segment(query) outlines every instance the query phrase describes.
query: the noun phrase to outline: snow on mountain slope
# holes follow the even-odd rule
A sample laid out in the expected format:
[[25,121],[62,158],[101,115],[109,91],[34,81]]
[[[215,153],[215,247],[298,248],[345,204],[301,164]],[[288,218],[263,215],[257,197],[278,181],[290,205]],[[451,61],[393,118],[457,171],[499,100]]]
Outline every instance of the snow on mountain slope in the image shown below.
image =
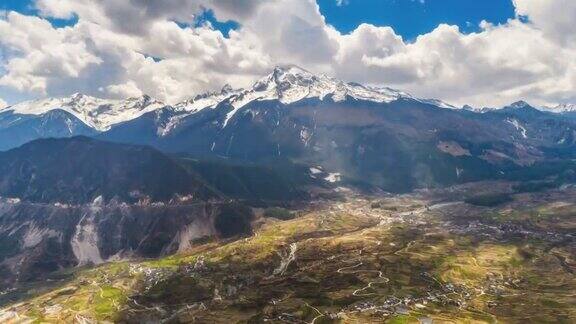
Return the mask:
[[413,99],[423,103],[430,104],[441,108],[450,109],[462,109],[459,107],[457,107],[437,99],[425,99],[411,98]]
[[576,112],[576,104],[559,104],[559,105],[552,107],[542,107],[542,110],[555,113],[563,113]]
[[72,114],[87,125],[97,130],[102,131],[108,130],[112,126],[119,123],[137,118],[146,113],[161,108],[164,104],[147,96],[143,96],[138,98],[131,98],[124,100],[111,100],[101,99],[81,94],[75,94],[71,96],[63,98],[50,98],[23,102],[15,105],[0,109],[0,113],[7,112],[13,112],[14,114],[31,115],[41,115],[53,110],[60,109]]
[[[214,108],[224,101],[228,101],[234,109],[229,112],[224,121],[223,126],[226,126],[228,122],[239,109],[254,101],[277,100],[284,104],[290,104],[308,98],[316,98],[323,100],[329,96],[335,101],[342,101],[349,97],[361,100],[377,102],[391,102],[400,98],[413,98],[410,94],[384,87],[380,88],[364,86],[356,83],[348,83],[323,75],[315,75],[303,69],[293,65],[282,67],[276,67],[272,73],[256,82],[248,89],[233,89],[227,85],[218,93],[209,93],[197,96],[174,106],[175,110],[185,113],[193,114],[207,108]],[[437,105],[437,102],[427,101],[421,101]],[[453,107],[443,103],[441,107]]]
[[[234,89],[227,84],[220,92],[211,92],[196,96],[171,107],[177,113],[160,132],[164,135],[179,124],[180,120],[207,108],[213,109],[223,102],[230,104],[233,108],[226,116],[222,124],[224,128],[230,119],[234,116],[239,109],[254,101],[277,100],[284,104],[291,104],[307,98],[317,98],[322,101],[328,98],[336,102],[343,101],[349,98],[380,103],[388,103],[401,98],[407,98],[442,108],[459,109],[436,99],[422,99],[416,98],[407,93],[385,87],[366,86],[356,83],[349,83],[324,75],[317,75],[293,65],[276,67],[272,73],[256,82],[249,89]],[[64,98],[53,98],[24,102],[13,106],[0,109],[0,113],[10,111],[16,114],[33,115],[40,115],[52,110],[60,109],[70,113],[89,126],[99,131],[105,131],[117,124],[135,119],[146,113],[166,107],[163,103],[146,96],[124,100],[113,100],[101,99],[80,94],[75,94],[70,97]]]
[[527,138],[527,130],[518,120],[509,118],[505,120],[507,121],[506,122],[514,126],[521,134],[523,138]]
[[367,87],[354,83],[348,83],[323,75],[315,75],[301,68],[292,65],[284,67],[276,67],[272,73],[266,77],[256,82],[251,89],[245,90],[231,98],[231,103],[234,108],[226,117],[223,125],[226,126],[227,123],[240,108],[254,101],[261,100],[278,100],[284,104],[290,104],[308,98],[316,98],[323,100],[330,95],[333,101],[341,101],[345,100],[347,96],[360,100],[364,100],[376,102],[390,102],[407,95],[398,91],[386,88],[377,88]]
[[343,101],[348,97],[356,99],[381,103],[388,103],[401,98],[408,98],[444,108],[456,108],[438,100],[418,99],[413,97],[407,93],[385,87],[376,87],[366,86],[356,83],[347,83],[325,75],[316,75],[294,65],[276,67],[272,73],[256,82],[251,89],[223,91],[210,97],[202,98],[194,101],[189,111],[198,111],[199,107],[215,107],[218,101],[228,100],[234,109],[228,113],[223,123],[224,127],[239,109],[254,101],[277,100],[284,104],[291,104],[307,98],[316,98],[323,100],[329,97],[336,102]]
[[469,105],[465,105],[461,108],[464,110],[465,110],[478,113],[484,113],[492,111],[497,110],[497,108],[485,107],[474,107]]
[[175,111],[191,113],[195,113],[205,108],[214,108],[220,103],[226,99],[234,95],[241,93],[244,89],[235,90],[229,85],[225,85],[220,92],[209,92],[195,96],[194,98],[184,101],[174,105]]
[[306,98],[318,98],[322,100],[331,94],[334,101],[340,101],[345,100],[347,96],[362,100],[368,100],[376,102],[392,102],[404,94],[400,92],[386,88],[373,88],[367,87],[354,83],[348,83],[323,75],[315,75],[305,70],[295,66],[289,66],[285,67],[277,67],[271,74],[255,83],[252,89],[248,90],[245,95],[246,99],[251,98],[257,98],[261,100],[272,99],[276,99],[285,104],[293,103]]

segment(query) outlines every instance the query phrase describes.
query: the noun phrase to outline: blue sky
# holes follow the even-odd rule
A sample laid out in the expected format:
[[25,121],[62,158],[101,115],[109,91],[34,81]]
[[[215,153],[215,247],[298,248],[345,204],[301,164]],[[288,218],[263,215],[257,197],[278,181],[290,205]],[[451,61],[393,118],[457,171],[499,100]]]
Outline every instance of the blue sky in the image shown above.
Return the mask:
[[321,10],[328,23],[336,27],[340,32],[347,33],[353,30],[361,23],[368,23],[379,26],[390,26],[405,39],[409,40],[431,31],[442,23],[458,25],[463,32],[478,31],[478,24],[483,20],[496,24],[504,23],[510,18],[514,17],[514,7],[511,0],[346,0],[342,0],[339,5],[336,0],[318,0]]
[[[36,15],[37,13],[33,5],[33,1],[29,0],[0,0],[0,10],[11,11],[15,11],[23,14],[30,15]],[[50,18],[48,19],[52,24],[53,26],[57,27],[61,27],[69,25],[73,25],[78,20],[75,18],[68,20],[54,19]]]
[[0,9],[3,10],[13,10],[21,12],[29,12],[29,3],[31,2],[24,0],[3,0],[0,4]]
[[[342,33],[349,33],[362,23],[368,23],[378,26],[390,26],[406,40],[411,40],[418,36],[429,32],[442,23],[458,25],[463,32],[472,32],[478,30],[478,25],[483,19],[495,24],[505,23],[507,19],[514,17],[514,7],[511,0],[341,0],[318,0],[322,14],[326,17],[327,22],[335,27]],[[0,10],[12,10],[27,14],[35,14],[31,0],[3,0],[0,4]],[[215,27],[227,34],[230,29],[237,28],[238,24],[231,22],[218,22],[214,20],[212,13],[202,15],[201,19],[211,21]],[[55,26],[61,26],[73,24],[75,20],[68,21],[60,20],[51,20]]]

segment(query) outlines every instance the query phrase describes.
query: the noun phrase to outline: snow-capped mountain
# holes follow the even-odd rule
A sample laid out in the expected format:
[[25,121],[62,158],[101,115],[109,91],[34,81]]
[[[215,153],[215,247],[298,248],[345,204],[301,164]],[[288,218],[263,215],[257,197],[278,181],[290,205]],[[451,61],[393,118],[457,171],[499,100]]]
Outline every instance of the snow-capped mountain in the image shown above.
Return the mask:
[[468,105],[463,106],[462,109],[479,113],[483,113],[492,111],[517,109],[530,108],[535,109],[546,112],[559,113],[557,114],[576,112],[576,104],[561,104],[554,106],[534,106],[527,102],[522,100],[521,100],[500,108],[485,107],[481,108]]
[[177,111],[195,113],[205,108],[214,108],[221,102],[228,101],[234,108],[227,117],[229,119],[241,108],[254,101],[277,100],[284,104],[290,104],[308,98],[317,98],[322,100],[328,97],[335,101],[342,101],[348,96],[357,99],[378,102],[390,102],[401,97],[411,97],[406,93],[388,88],[366,87],[356,83],[348,83],[323,75],[315,75],[294,65],[282,67],[276,67],[272,73],[254,83],[252,87],[247,89],[234,89],[228,84],[219,92],[206,93],[180,103],[174,106]]
[[124,100],[113,100],[101,99],[77,93],[69,97],[59,98],[50,98],[23,102],[15,105],[0,109],[0,114],[10,112],[14,114],[25,115],[41,115],[54,110],[62,110],[71,114],[90,127],[98,131],[104,131],[116,124],[137,118],[146,113],[160,108],[166,106],[161,102],[156,100],[146,95],[136,98],[131,98]]
[[407,95],[405,93],[387,88],[374,88],[368,87],[355,83],[348,83],[323,75],[316,75],[296,66],[293,65],[284,67],[276,67],[272,73],[256,82],[251,89],[244,90],[232,96],[230,102],[234,109],[228,113],[224,122],[224,127],[240,108],[254,101],[273,100],[277,100],[284,104],[289,104],[297,102],[304,99],[315,98],[322,100],[326,98],[331,98],[334,102],[342,101],[349,97],[356,99],[382,103],[383,102],[390,102]]
[[234,89],[228,85],[223,88],[221,92],[204,94],[176,105],[177,110],[192,113],[198,112],[205,108],[213,108],[225,100],[234,107],[227,115],[222,126],[226,126],[228,122],[236,113],[239,109],[254,101],[277,100],[284,104],[291,104],[305,99],[314,98],[321,100],[328,98],[336,102],[343,101],[349,97],[354,99],[382,103],[388,103],[401,98],[408,98],[439,107],[453,109],[458,109],[453,106],[436,99],[418,99],[407,93],[386,87],[378,87],[366,86],[352,82],[348,83],[322,74],[316,75],[304,69],[294,65],[276,67],[271,74],[255,82],[251,88],[245,89]]
[[[388,103],[401,98],[407,98],[442,108],[458,109],[437,99],[420,99],[401,91],[385,87],[378,87],[366,86],[356,83],[349,83],[324,75],[317,75],[293,65],[274,68],[272,73],[256,82],[249,89],[234,89],[227,84],[220,92],[210,92],[196,96],[172,106],[178,114],[177,119],[196,113],[206,108],[216,108],[220,103],[227,102],[234,108],[227,115],[224,121],[224,127],[239,109],[254,101],[277,100],[284,104],[291,104],[304,99],[313,98],[324,100],[328,98],[336,102],[342,101],[349,98],[380,103]],[[165,104],[146,95],[141,97],[122,100],[101,99],[77,93],[69,97],[43,99],[23,102],[6,108],[0,109],[0,113],[10,112],[22,115],[41,115],[53,110],[62,110],[71,114],[90,127],[100,132],[109,130],[114,125],[135,119],[149,112],[165,107]]]
[[163,136],[168,134],[185,118],[206,109],[214,109],[222,103],[228,103],[232,108],[226,115],[221,125],[226,127],[230,119],[242,108],[253,102],[276,100],[285,105],[291,104],[305,99],[316,98],[320,100],[330,99],[335,102],[341,102],[348,98],[379,103],[388,103],[401,98],[407,98],[442,108],[458,109],[437,99],[418,99],[404,92],[386,87],[376,87],[366,86],[356,83],[349,83],[324,75],[316,75],[302,68],[292,65],[275,67],[272,73],[255,82],[249,89],[235,89],[226,84],[219,92],[208,92],[179,103],[173,106],[174,115],[159,129],[159,134]]
[[220,92],[208,92],[201,94],[197,95],[190,99],[181,102],[175,105],[174,106],[175,111],[185,113],[195,113],[205,108],[213,108],[226,99],[234,95],[237,95],[243,91],[243,89],[234,90],[231,86],[227,84],[222,88]]
[[[171,106],[146,96],[124,100],[101,99],[79,94],[64,98],[54,98],[24,102],[0,110],[0,145],[0,149],[12,148],[37,138],[80,135],[99,136],[113,140],[147,144],[171,141],[169,149],[175,149],[182,143],[191,143],[202,138],[202,145],[208,145],[210,152],[217,151],[219,147],[210,137],[217,134],[239,132],[233,124],[245,117],[265,120],[269,127],[276,129],[280,128],[283,116],[291,114],[293,108],[310,107],[309,111],[304,110],[303,114],[309,114],[315,105],[343,108],[371,106],[384,108],[383,114],[389,109],[413,109],[445,108],[459,115],[461,110],[470,110],[477,113],[487,113],[492,109],[477,109],[467,106],[460,108],[435,99],[421,99],[404,92],[386,87],[370,86],[344,81],[322,74],[315,74],[293,65],[275,68],[271,73],[243,90],[227,85],[219,91],[205,93]],[[504,108],[503,111],[530,106],[523,101]],[[306,137],[313,132],[307,124],[300,137]],[[338,111],[334,110],[329,114],[331,119],[339,118]],[[430,109],[433,117],[447,112],[436,113],[436,109]],[[365,116],[372,123],[374,116]],[[228,148],[229,143],[222,143],[222,147]],[[352,116],[358,111],[350,110]],[[192,133],[196,138],[191,140]]]
[[556,106],[550,106],[542,107],[542,110],[555,113],[567,113],[576,112],[576,104],[572,104],[566,103],[564,104],[560,104]]
[[272,100],[276,99],[285,104],[293,103],[306,98],[318,98],[321,100],[330,96],[334,101],[340,101],[345,100],[347,95],[356,99],[377,102],[390,102],[404,96],[408,96],[408,94],[388,88],[379,88],[363,86],[357,83],[348,83],[323,75],[316,75],[294,65],[283,67],[276,67],[272,73],[254,84],[251,89],[242,92],[240,96],[233,101],[237,105],[241,105],[254,100]]
[[496,108],[486,107],[474,107],[470,105],[465,105],[461,108],[464,110],[465,110],[478,113],[484,113],[496,110]]
[[418,99],[406,93],[391,89],[344,82],[324,75],[316,75],[295,66],[278,68],[246,89],[237,89],[227,86],[220,91],[196,96],[173,106],[165,106],[147,97],[118,102],[77,95],[66,99],[54,99],[13,106],[0,115],[0,150],[13,148],[37,138],[54,137],[70,137],[82,134],[106,141],[152,146],[163,151],[197,157],[205,157],[255,163],[298,161],[309,171],[311,167],[324,171],[326,181],[360,183],[390,191],[407,191],[416,188],[498,178],[512,170],[568,156],[572,159],[576,140],[576,122],[571,117],[542,112],[525,102],[518,102],[497,110],[476,113],[454,108],[439,101]]

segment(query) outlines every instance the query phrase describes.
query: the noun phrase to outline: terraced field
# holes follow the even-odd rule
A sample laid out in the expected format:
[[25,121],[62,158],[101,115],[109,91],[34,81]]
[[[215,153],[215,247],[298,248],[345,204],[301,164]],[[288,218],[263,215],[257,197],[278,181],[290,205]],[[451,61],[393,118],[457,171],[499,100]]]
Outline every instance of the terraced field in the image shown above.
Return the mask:
[[351,196],[340,202],[319,202],[298,212],[294,219],[282,221],[262,216],[257,222],[254,236],[223,242],[205,242],[184,253],[162,259],[119,262],[57,274],[53,282],[33,284],[15,291],[2,292],[5,307],[0,313],[0,322],[91,322],[242,323],[456,323],[523,323],[527,322],[572,323],[576,321],[576,203],[576,192],[573,188],[543,193],[515,195],[511,202],[491,207],[478,207],[437,195],[419,194],[382,198]]

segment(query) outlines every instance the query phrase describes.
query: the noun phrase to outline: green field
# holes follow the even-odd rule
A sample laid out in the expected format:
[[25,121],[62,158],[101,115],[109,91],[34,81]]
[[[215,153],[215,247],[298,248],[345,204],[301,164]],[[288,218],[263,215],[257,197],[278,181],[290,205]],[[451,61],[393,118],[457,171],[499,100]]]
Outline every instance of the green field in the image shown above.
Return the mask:
[[[525,202],[526,196],[517,196],[514,203],[487,210],[464,203],[440,208],[428,207],[428,202],[410,198],[382,200],[354,198],[298,213],[295,218],[283,221],[273,218],[264,218],[253,236],[245,239],[201,244],[185,253],[161,259],[112,263],[59,275],[61,279],[47,287],[39,283],[30,291],[19,291],[13,298],[20,298],[0,312],[2,321],[16,323],[25,319],[39,323],[62,323],[76,321],[142,322],[247,323],[415,323],[431,321],[442,323],[570,323],[576,321],[575,244],[569,240],[554,240],[540,232],[568,233],[576,228],[576,206],[569,203]],[[504,235],[492,235],[489,229],[503,225],[525,224],[533,234],[522,237],[513,231]],[[478,230],[458,225],[458,215],[467,209],[466,222],[479,221]]]

